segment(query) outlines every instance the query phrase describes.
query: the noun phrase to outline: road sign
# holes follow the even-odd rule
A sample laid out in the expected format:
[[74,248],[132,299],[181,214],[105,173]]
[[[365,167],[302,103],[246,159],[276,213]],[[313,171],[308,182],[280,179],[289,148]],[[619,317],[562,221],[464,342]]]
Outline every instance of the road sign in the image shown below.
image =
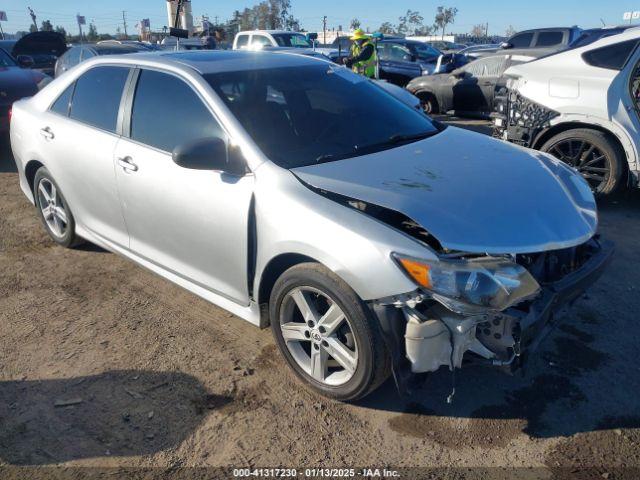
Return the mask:
[[86,25],[86,20],[85,16],[77,15],[77,21],[79,25]]
[[148,30],[150,27],[150,19],[146,18],[148,19],[142,19],[141,24],[143,28],[147,28]]
[[7,15],[5,11],[0,11],[0,21],[8,21],[7,19]]
[[640,11],[636,11],[632,12],[632,19],[636,20],[640,18]]
[[624,12],[623,16],[623,20],[627,21],[630,20],[631,20],[633,12]]

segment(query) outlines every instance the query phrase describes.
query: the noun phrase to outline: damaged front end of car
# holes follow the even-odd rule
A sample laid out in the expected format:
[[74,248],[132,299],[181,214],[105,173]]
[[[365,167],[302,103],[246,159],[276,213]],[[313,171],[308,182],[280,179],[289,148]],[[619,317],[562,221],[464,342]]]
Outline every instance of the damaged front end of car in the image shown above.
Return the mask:
[[525,366],[527,358],[561,319],[560,311],[581,295],[600,275],[612,257],[614,246],[595,237],[575,247],[537,253],[497,256],[466,255],[461,253],[442,255],[439,261],[423,261],[394,254],[396,262],[418,286],[417,290],[406,295],[392,297],[371,302],[371,306],[379,319],[393,358],[394,377],[401,392],[407,392],[416,374],[433,372],[444,366],[453,372],[467,364],[482,364],[501,368],[511,374]]

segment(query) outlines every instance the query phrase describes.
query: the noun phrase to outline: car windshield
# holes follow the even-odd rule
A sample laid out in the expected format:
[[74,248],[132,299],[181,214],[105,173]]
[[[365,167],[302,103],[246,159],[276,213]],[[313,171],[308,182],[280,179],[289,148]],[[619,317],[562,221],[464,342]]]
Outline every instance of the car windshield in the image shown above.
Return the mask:
[[277,43],[281,47],[289,47],[308,48],[312,47],[305,36],[301,34],[295,33],[280,33],[276,34],[271,34]]
[[0,49],[0,67],[10,67],[17,66],[16,62],[13,59],[9,54],[4,51],[4,50]]
[[414,56],[415,55],[418,59],[425,60],[431,60],[440,56],[441,52],[437,49],[432,46],[425,43],[408,43],[407,46]]
[[387,149],[438,133],[436,126],[423,114],[409,107],[370,81],[341,67],[324,64],[219,73],[203,75],[267,157],[284,168],[292,168],[359,156]]

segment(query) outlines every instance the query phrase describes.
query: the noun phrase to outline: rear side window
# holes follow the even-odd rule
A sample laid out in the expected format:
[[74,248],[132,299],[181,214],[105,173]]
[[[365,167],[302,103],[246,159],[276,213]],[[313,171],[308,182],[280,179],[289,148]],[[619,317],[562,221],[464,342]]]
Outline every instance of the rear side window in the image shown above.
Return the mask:
[[582,57],[586,63],[592,66],[614,70],[622,70],[631,55],[637,46],[638,40],[632,40],[603,47],[583,53]]
[[66,60],[66,64],[71,67],[77,65],[80,61],[81,48],[77,47],[73,47],[65,56]]
[[131,139],[170,153],[176,146],[195,140],[217,136],[224,137],[222,129],[195,91],[187,84],[176,76],[150,70],[144,70],[140,73],[133,104],[131,122]]
[[271,46],[271,42],[267,37],[260,35],[253,35],[252,40],[252,45]]
[[116,131],[118,111],[125,83],[129,72],[129,68],[121,67],[105,66],[103,67],[96,67],[86,72],[77,80],[70,111],[70,117],[76,120],[101,129],[112,132]]
[[64,116],[68,116],[69,112],[69,108],[75,84],[75,82],[67,88],[58,98],[52,105],[50,109],[51,111]]
[[248,35],[239,35],[237,38],[236,44],[236,48],[239,48],[247,46],[248,42]]
[[528,33],[525,33],[517,35],[511,38],[508,42],[515,48],[525,48],[529,47],[533,38],[533,33],[532,32]]
[[563,32],[555,31],[550,31],[546,32],[539,32],[536,43],[536,47],[546,47],[555,46],[561,44],[563,40]]

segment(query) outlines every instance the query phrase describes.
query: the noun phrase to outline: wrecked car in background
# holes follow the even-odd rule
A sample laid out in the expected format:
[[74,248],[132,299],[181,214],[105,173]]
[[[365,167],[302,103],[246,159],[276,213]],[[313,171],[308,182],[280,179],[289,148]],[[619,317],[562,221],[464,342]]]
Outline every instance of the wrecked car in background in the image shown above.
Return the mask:
[[[351,401],[369,394],[393,372],[401,388],[412,373],[459,368],[468,360],[516,370],[555,323],[558,309],[576,298],[597,279],[613,253],[612,245],[598,238],[596,204],[583,177],[553,157],[435,122],[362,77],[339,66],[310,56],[246,51],[200,51],[97,57],[82,63],[32,98],[15,103],[10,138],[23,192],[34,205],[51,240],[69,248],[85,239],[130,259],[259,327],[270,326],[283,358],[304,384],[331,398]],[[178,122],[167,121],[167,110]]]
[[640,40],[640,28],[635,27],[612,35],[610,29],[602,29],[603,38],[590,42],[594,35],[585,38],[585,44],[529,63],[512,67],[505,71],[505,86],[496,93],[494,111],[495,136],[528,147],[548,152],[579,171],[588,182],[597,196],[609,195],[625,184],[639,186],[640,119],[638,115],[640,98],[640,51],[637,47]]

